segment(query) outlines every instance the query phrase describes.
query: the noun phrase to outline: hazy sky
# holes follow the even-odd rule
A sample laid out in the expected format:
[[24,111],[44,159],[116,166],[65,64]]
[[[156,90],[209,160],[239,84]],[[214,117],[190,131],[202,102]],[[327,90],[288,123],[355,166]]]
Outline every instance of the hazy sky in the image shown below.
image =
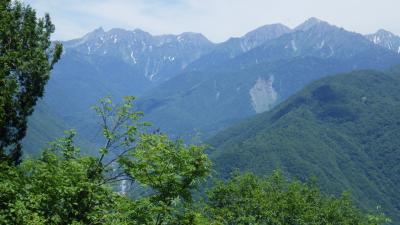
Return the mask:
[[241,36],[247,32],[262,25],[280,22],[292,28],[310,17],[316,17],[349,30],[364,33],[371,33],[380,28],[388,30],[396,34],[400,34],[400,0],[24,0],[38,10],[40,16],[45,12],[49,12],[56,26],[56,32],[54,39],[66,40],[79,37],[102,25],[105,30],[116,27],[132,30],[138,28],[145,30],[153,34],[160,34],[169,33],[178,34],[186,31],[201,32],[211,40],[215,42],[221,42],[232,36]]

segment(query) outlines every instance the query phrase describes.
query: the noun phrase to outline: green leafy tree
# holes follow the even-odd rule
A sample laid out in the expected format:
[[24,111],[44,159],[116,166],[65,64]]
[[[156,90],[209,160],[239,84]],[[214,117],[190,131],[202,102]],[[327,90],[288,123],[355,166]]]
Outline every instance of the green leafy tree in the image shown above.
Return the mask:
[[3,173],[0,174],[0,224],[101,224],[101,215],[110,208],[114,206],[115,199],[117,195],[108,187],[103,185],[105,177],[95,172],[97,165],[97,158],[88,156],[81,156],[78,149],[73,144],[74,132],[68,132],[68,136],[53,143],[50,148],[44,151],[39,159],[28,159],[22,162],[18,167],[12,166],[8,166],[3,162]]
[[[101,118],[104,137],[106,138],[106,144],[101,150],[101,155],[100,160],[101,170],[110,171],[109,167],[116,163],[121,166],[121,172],[109,178],[109,181],[116,181],[127,180],[133,183],[144,192],[135,204],[146,202],[145,206],[147,212],[145,221],[141,221],[141,224],[154,224],[158,225],[170,223],[180,216],[180,212],[189,207],[192,203],[191,192],[194,189],[209,175],[211,168],[211,163],[204,151],[205,146],[186,145],[180,140],[174,141],[170,140],[166,135],[156,132],[144,132],[143,128],[150,124],[140,122],[142,112],[132,111],[134,97],[126,97],[123,103],[116,105],[108,98],[101,100],[100,105],[94,108]],[[125,215],[131,218],[131,221],[140,221],[137,216],[136,207],[134,207],[130,210],[123,209]],[[112,159],[107,161],[107,154],[118,155]],[[144,206],[139,204],[140,208]]]
[[27,117],[32,114],[33,110],[38,98],[42,97],[44,91],[44,87],[49,78],[49,74],[53,66],[61,56],[62,50],[61,44],[56,44],[51,48],[50,36],[54,31],[54,26],[51,22],[49,15],[46,14],[44,18],[37,18],[35,10],[30,7],[24,5],[18,1],[4,0],[0,0],[0,160],[7,160],[19,164],[21,156],[21,146],[20,141],[25,137],[27,126]]
[[184,207],[186,203],[191,203],[191,192],[208,174],[210,170],[210,163],[207,156],[203,153],[204,148],[197,146],[186,146],[180,141],[171,141],[165,135],[153,134],[144,134],[135,149],[127,155],[120,159],[120,161],[129,177],[143,185],[145,185],[150,188],[149,200],[157,209],[157,213],[154,224],[159,225],[164,224],[165,221],[172,220],[176,209]]
[[287,225],[318,224],[322,225],[329,224],[354,225],[374,225],[383,224],[390,221],[381,214],[375,215],[365,215],[359,211],[349,199],[347,194],[340,198],[330,197],[321,193],[318,188],[313,185],[285,181],[280,173],[276,172],[271,177],[264,179],[259,178],[253,174],[249,173],[243,174],[235,173],[229,181],[225,182],[219,181],[208,193],[209,199],[207,206],[209,215],[214,221],[218,221],[222,224],[236,224],[245,225],[256,224]]
[[[73,143],[74,132],[68,132],[66,137],[51,144],[37,160],[29,158],[16,167],[4,162],[0,163],[0,198],[0,224],[135,224],[203,224],[207,218],[197,213],[189,213],[192,204],[191,192],[210,172],[210,163],[202,146],[188,146],[179,141],[169,140],[165,135],[157,133],[147,133],[145,128],[148,124],[141,122],[142,113],[133,110],[133,97],[126,97],[122,103],[116,105],[108,98],[103,99],[95,109],[99,113],[105,139],[105,145],[99,149],[99,156],[82,156],[79,149]],[[122,181],[128,181],[135,184],[130,192],[145,191],[140,196],[130,197],[125,193],[119,193],[112,190]]]

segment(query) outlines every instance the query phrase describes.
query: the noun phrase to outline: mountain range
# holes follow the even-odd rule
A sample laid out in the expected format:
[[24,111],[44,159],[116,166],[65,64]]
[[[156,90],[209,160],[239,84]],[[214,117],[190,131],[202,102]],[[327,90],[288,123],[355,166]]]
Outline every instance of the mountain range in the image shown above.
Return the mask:
[[[381,30],[374,35],[382,41],[375,41],[370,34],[366,36],[345,30],[315,18],[311,18],[293,29],[280,24],[262,26],[238,38],[231,38],[225,42],[217,44],[211,42],[202,35],[195,33],[185,33],[178,35],[164,35],[154,36],[142,30],[129,31],[120,29],[113,29],[106,31],[100,28],[78,39],[64,42],[64,53],[61,60],[55,67],[43,98],[38,107],[51,114],[58,124],[51,130],[60,130],[74,128],[90,143],[96,144],[101,133],[97,125],[97,118],[90,108],[102,97],[111,95],[115,100],[127,95],[138,96],[137,108],[145,112],[146,119],[172,135],[190,139],[194,136],[203,139],[211,136],[220,130],[247,117],[269,110],[312,81],[333,74],[358,69],[381,69],[400,63],[400,56],[394,44],[388,45],[383,43],[395,43],[400,38],[395,35],[380,37]],[[24,144],[29,152],[53,139],[57,136],[36,132],[42,142],[34,145],[32,139],[33,131],[29,131]],[[31,122],[41,120],[39,111],[32,116]],[[31,125],[29,130],[39,130],[35,125]]]
[[[184,70],[186,66],[204,54],[210,51],[215,45],[206,39],[203,35],[195,33],[185,33],[178,35],[169,35],[153,36],[141,30],[130,31],[119,29],[112,29],[107,32],[99,28],[79,39],[63,42],[64,52],[60,61],[53,70],[51,78],[46,87],[44,99],[38,103],[38,108],[52,114],[50,118],[58,118],[57,126],[51,127],[47,130],[59,130],[51,135],[37,133],[41,128],[36,127],[34,122],[42,119],[39,110],[31,118],[28,134],[24,145],[28,151],[34,151],[39,146],[43,147],[47,142],[57,137],[66,129],[77,129],[81,135],[87,139],[89,143],[96,143],[100,135],[97,128],[97,118],[91,108],[99,99],[109,95],[116,99],[120,99],[124,96],[130,95],[139,96],[145,91],[153,88]],[[51,122],[46,125],[52,126]]]
[[[196,133],[206,137],[211,135],[223,127],[255,114],[270,110],[275,105],[301,89],[310,82],[332,74],[359,69],[382,69],[400,63],[398,53],[374,43],[362,35],[331,25],[326,22],[311,18],[294,29],[284,28],[280,25],[271,25],[280,32],[274,32],[275,38],[264,40],[248,51],[239,44],[234,45],[231,43],[246,43],[248,35],[234,42],[229,40],[190,65],[183,73],[163,83],[141,96],[140,107],[146,114],[147,118],[169,133],[180,135]],[[237,52],[243,52],[231,58],[226,53],[227,45]],[[259,33],[263,34],[266,28],[262,27]],[[250,32],[254,35],[258,30]]]

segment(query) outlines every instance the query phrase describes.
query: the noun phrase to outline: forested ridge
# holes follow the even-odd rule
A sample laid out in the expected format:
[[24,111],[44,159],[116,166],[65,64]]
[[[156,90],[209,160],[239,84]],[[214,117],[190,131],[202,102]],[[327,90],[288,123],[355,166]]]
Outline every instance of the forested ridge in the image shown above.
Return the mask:
[[397,218],[400,212],[398,202],[399,196],[398,191],[400,168],[398,164],[400,143],[398,142],[400,93],[398,87],[400,83],[400,74],[399,67],[395,67],[385,72],[371,71],[358,71],[337,75],[314,82],[298,93],[269,112],[257,115],[218,134],[208,142],[213,147],[210,151],[210,156],[221,176],[226,177],[233,171],[237,169],[254,172],[258,174],[272,173],[275,169],[282,169],[287,176],[303,180],[313,176],[317,177],[319,186],[329,193],[339,194],[343,191],[349,190],[360,206],[370,208],[379,204],[393,216]]

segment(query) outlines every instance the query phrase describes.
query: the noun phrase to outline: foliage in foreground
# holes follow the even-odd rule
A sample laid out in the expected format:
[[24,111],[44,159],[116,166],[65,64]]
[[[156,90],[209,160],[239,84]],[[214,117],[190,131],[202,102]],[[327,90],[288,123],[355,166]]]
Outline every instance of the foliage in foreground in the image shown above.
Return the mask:
[[[261,179],[249,174],[240,175],[236,174],[227,182],[217,182],[215,186],[208,191],[208,197],[195,202],[192,197],[192,193],[211,171],[211,164],[202,146],[186,145],[179,141],[172,141],[162,134],[145,132],[145,123],[140,122],[141,113],[132,111],[133,98],[129,97],[119,105],[115,105],[107,98],[102,100],[99,106],[94,108],[101,117],[105,144],[99,151],[99,156],[82,156],[73,142],[74,132],[68,132],[66,137],[55,142],[37,159],[27,159],[18,166],[13,166],[4,162],[0,162],[0,224],[153,224],[157,225],[166,224],[372,224],[381,224],[387,220],[382,216],[366,216],[359,212],[347,198],[334,198],[323,195],[314,186],[298,183],[288,183],[278,174],[266,179]],[[141,195],[130,195],[113,191],[113,184],[118,184],[122,181],[130,181],[132,194],[141,190]]]
[[[180,141],[169,140],[165,135],[157,133],[146,133],[142,131],[145,124],[139,121],[142,114],[131,110],[133,98],[129,97],[118,106],[114,105],[110,99],[103,99],[99,107],[95,107],[101,118],[105,144],[99,151],[99,156],[81,156],[73,143],[74,132],[69,132],[67,137],[53,143],[50,148],[45,150],[39,159],[27,159],[20,166],[15,166],[2,162],[0,174],[0,224],[162,224],[171,223],[186,205],[191,202],[191,192],[210,172],[210,161],[203,152],[204,148],[200,146],[185,145]],[[123,194],[112,191],[113,184],[118,183],[124,180],[133,183],[137,188],[146,191],[140,198],[130,199]]]
[[24,6],[20,1],[0,0],[0,160],[8,160],[13,163],[18,164],[22,154],[21,147],[21,141],[25,136],[27,128],[27,117],[32,114],[36,102],[43,94],[45,85],[49,78],[49,74],[55,63],[59,60],[62,50],[61,44],[57,44],[51,49],[50,35],[54,32],[55,29],[48,14],[43,18],[37,18],[35,10],[28,6]]
[[208,195],[209,199],[208,204],[210,216],[223,224],[274,224],[278,225],[295,224],[299,225],[314,224],[341,224],[345,225],[349,224],[380,224],[386,222],[390,222],[382,214],[377,216],[373,215],[365,216],[354,206],[345,194],[340,198],[330,197],[323,194],[317,187],[312,184],[304,184],[297,182],[289,182],[285,181],[279,172],[275,172],[273,175],[264,179],[258,177],[251,173],[241,175],[236,172],[228,182],[219,181],[210,191]]

